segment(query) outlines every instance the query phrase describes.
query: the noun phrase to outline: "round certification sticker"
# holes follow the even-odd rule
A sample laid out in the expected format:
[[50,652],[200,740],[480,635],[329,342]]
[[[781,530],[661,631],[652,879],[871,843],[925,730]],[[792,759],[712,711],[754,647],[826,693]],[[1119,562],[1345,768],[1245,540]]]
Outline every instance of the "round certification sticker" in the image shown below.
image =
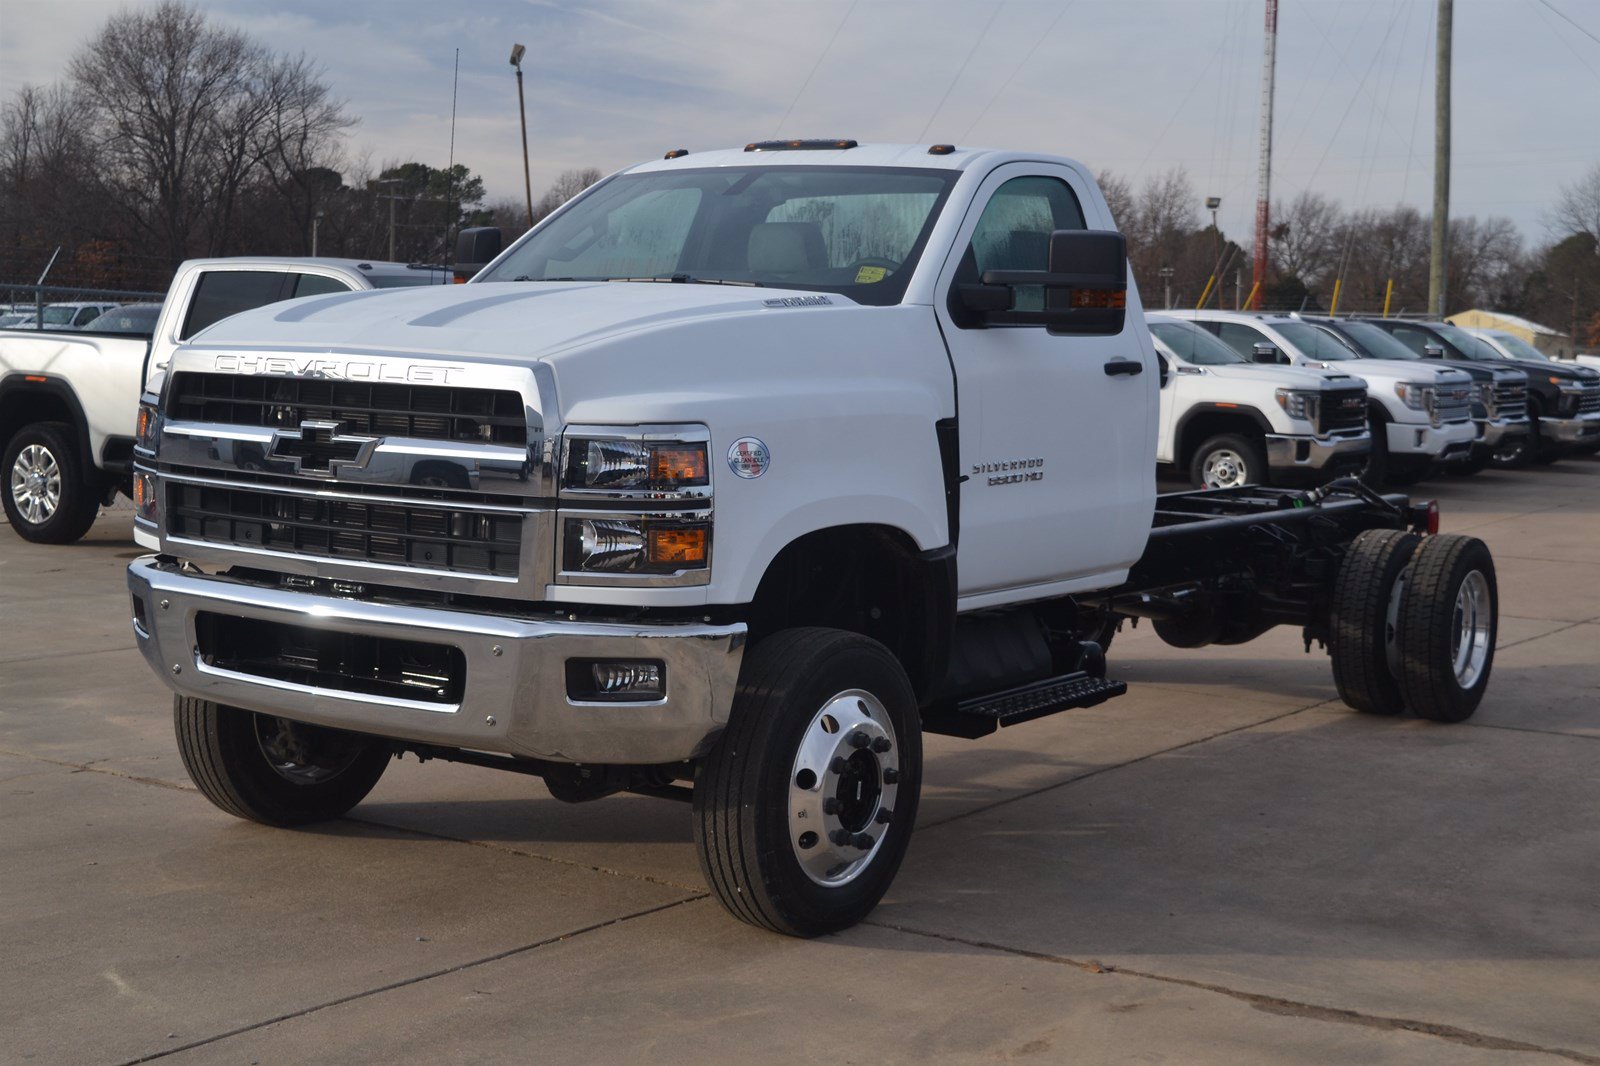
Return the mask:
[[759,477],[765,473],[770,463],[770,454],[766,446],[761,440],[751,437],[744,437],[737,440],[730,446],[727,455],[729,465],[734,474],[742,478],[751,479]]

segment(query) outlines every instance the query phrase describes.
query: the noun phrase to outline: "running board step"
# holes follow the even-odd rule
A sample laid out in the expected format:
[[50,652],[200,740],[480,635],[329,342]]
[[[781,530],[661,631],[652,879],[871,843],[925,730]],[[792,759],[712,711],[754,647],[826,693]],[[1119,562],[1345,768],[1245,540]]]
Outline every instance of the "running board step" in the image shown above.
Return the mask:
[[954,711],[924,715],[924,729],[928,732],[971,738],[985,736],[1002,726],[1013,725],[1067,710],[1091,707],[1127,692],[1126,682],[1096,677],[1083,672],[1076,672],[987,695],[960,701]]

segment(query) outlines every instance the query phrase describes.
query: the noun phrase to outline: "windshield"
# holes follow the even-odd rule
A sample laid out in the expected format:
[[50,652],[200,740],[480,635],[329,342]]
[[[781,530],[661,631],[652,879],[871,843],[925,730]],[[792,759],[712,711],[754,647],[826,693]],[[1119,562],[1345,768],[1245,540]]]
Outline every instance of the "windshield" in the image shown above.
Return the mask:
[[1363,356],[1380,359],[1414,361],[1423,358],[1385,330],[1367,323],[1358,321],[1347,321],[1339,324],[1338,331],[1359,348]]
[[1550,357],[1514,334],[1499,330],[1490,332],[1490,336],[1515,359],[1540,361],[1545,362],[1551,361]]
[[1358,358],[1358,353],[1335,335],[1323,329],[1302,322],[1273,322],[1273,327],[1310,361],[1340,361]]
[[1150,331],[1168,347],[1178,358],[1195,365],[1229,365],[1249,362],[1245,358],[1207,331],[1189,323],[1166,320],[1159,321],[1152,319],[1148,322]]
[[904,168],[783,166],[754,168],[735,167],[622,175],[596,186],[565,211],[524,238],[499,264],[473,281],[646,280],[718,282],[837,292],[863,304],[893,304],[901,299],[935,218],[957,176],[956,172]]
[[1433,329],[1462,353],[1465,358],[1474,361],[1498,361],[1501,357],[1492,347],[1479,338],[1458,327],[1449,325],[1434,325]]

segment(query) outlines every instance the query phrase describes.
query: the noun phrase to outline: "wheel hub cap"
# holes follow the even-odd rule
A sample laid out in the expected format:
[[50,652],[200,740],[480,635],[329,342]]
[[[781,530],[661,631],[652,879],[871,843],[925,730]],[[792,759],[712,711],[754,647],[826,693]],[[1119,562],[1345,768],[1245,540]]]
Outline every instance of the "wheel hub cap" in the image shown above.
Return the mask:
[[1488,657],[1490,637],[1490,617],[1488,584],[1482,573],[1476,569],[1467,575],[1458,590],[1453,611],[1451,638],[1452,663],[1458,684],[1464,689],[1471,689],[1480,678]]
[[792,849],[803,871],[814,883],[835,888],[851,882],[868,866],[892,828],[899,777],[898,739],[888,713],[876,696],[861,690],[848,690],[826,700],[804,731],[789,776],[788,822]]
[[1246,467],[1242,456],[1230,450],[1222,449],[1212,453],[1208,456],[1204,465],[1203,474],[1206,485],[1213,488],[1236,487],[1244,484],[1246,480]]
[[10,490],[14,504],[25,520],[35,525],[49,520],[59,507],[61,492],[61,476],[59,467],[53,455],[44,446],[35,444],[23,448],[19,453],[10,472]]

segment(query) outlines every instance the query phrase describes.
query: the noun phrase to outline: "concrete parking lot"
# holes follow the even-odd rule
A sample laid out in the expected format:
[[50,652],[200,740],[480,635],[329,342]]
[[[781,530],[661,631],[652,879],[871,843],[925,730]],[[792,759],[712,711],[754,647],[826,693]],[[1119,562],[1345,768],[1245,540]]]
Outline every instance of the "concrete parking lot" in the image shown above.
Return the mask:
[[1245,646],[1177,652],[1142,628],[1120,634],[1110,659],[1129,696],[966,742],[930,737],[921,827],[889,899],[857,930],[805,943],[736,924],[708,897],[692,851],[689,812],[679,803],[628,796],[572,807],[553,800],[536,780],[407,759],[348,818],[313,831],[276,831],[226,818],[191,789],[173,746],[169,696],[133,648],[122,569],[137,553],[127,511],[106,513],[83,544],[45,549],[0,532],[0,1063],[470,1062],[958,1062],[994,1060],[1156,1062],[1600,1062],[1600,460],[1424,485],[1443,504],[1445,529],[1483,536],[1498,558],[1501,643],[1487,700],[1466,726],[1366,718],[1337,703],[1326,658],[1285,629]]

